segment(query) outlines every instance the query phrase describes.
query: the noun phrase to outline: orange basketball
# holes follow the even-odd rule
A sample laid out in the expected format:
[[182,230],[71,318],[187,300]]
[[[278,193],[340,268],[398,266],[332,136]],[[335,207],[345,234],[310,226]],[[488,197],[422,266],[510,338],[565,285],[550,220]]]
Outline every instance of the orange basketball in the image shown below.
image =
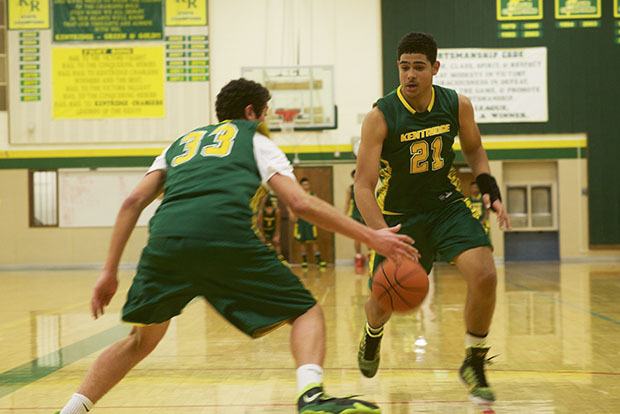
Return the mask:
[[406,312],[414,309],[420,305],[428,293],[429,287],[429,282],[427,274],[419,263],[409,260],[404,260],[398,266],[392,261],[387,259],[380,263],[374,273],[372,284],[371,294],[378,302],[383,309],[398,312]]

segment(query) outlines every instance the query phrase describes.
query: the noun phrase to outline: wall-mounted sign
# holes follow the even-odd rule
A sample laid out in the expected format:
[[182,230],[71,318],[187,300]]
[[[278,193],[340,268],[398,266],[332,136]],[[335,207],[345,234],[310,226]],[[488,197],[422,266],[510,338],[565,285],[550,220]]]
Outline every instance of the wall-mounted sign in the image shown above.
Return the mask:
[[58,47],[52,48],[52,63],[53,119],[93,119],[116,118],[164,118],[164,46],[139,47],[97,48],[78,48]]
[[54,42],[75,41],[123,41],[146,40],[161,40],[163,36],[162,13],[162,0],[53,0],[53,38]]
[[49,0],[8,0],[8,26],[9,30],[49,29],[50,25]]
[[498,21],[527,20],[541,20],[543,17],[543,0],[496,0],[496,12]]
[[475,107],[476,121],[480,123],[523,122],[548,122],[547,81],[547,50],[544,46],[535,48],[477,49],[439,49],[438,59],[441,63],[440,70],[433,83],[454,89],[459,93],[469,97]]
[[602,13],[601,0],[555,0],[555,19],[596,19],[601,17]]
[[165,0],[165,26],[207,26],[207,5],[206,0]]

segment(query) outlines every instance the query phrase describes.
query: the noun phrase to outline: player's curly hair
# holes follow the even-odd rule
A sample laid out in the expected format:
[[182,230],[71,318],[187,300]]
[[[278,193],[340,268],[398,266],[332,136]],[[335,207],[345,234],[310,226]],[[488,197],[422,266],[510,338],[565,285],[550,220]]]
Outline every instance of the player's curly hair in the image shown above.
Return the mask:
[[427,57],[431,64],[434,64],[437,58],[437,45],[435,40],[430,34],[418,32],[410,32],[401,38],[399,42],[397,51],[399,60],[403,54],[409,54],[418,53],[423,54]]
[[260,84],[251,80],[240,78],[241,79],[232,80],[221,89],[216,98],[216,114],[219,121],[223,121],[229,119],[245,119],[245,107],[250,103],[258,117],[262,112],[271,98],[269,90]]

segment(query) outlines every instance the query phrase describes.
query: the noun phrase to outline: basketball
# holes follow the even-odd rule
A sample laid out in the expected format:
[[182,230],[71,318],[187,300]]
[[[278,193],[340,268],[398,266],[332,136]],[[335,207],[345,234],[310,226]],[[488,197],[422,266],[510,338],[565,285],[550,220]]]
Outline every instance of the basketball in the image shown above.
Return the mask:
[[387,259],[380,263],[373,276],[371,294],[378,302],[381,307],[385,310],[390,310],[396,312],[407,312],[412,310],[419,306],[427,295],[429,288],[429,282],[427,274],[420,264],[411,260],[406,260],[397,265],[391,259]]

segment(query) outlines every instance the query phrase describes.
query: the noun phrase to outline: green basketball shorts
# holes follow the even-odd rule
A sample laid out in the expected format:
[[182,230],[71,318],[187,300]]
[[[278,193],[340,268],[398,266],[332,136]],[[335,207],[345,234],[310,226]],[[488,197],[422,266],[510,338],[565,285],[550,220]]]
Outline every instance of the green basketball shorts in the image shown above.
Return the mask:
[[122,314],[123,321],[131,323],[144,324],[160,323],[180,314],[187,303],[197,296],[202,296],[227,320],[241,331],[252,337],[258,337],[301,315],[315,305],[316,301],[311,294],[288,268],[278,260],[274,252],[257,239],[241,247],[206,244],[203,240],[179,238],[151,238],[141,255],[136,275],[130,288]]
[[300,242],[313,241],[317,239],[317,230],[316,226],[310,223],[300,219],[298,219],[294,227],[294,236],[296,240]]
[[[429,274],[438,254],[448,262],[463,252],[470,249],[483,246],[492,246],[489,238],[480,222],[473,216],[471,211],[462,200],[457,200],[442,208],[426,212],[407,215],[389,215],[383,216],[390,227],[399,224],[403,225],[399,233],[408,235],[414,239],[414,247],[421,253],[420,263]],[[375,267],[384,259],[382,256],[373,254],[374,258],[370,260],[371,266],[370,271],[372,276]]]

